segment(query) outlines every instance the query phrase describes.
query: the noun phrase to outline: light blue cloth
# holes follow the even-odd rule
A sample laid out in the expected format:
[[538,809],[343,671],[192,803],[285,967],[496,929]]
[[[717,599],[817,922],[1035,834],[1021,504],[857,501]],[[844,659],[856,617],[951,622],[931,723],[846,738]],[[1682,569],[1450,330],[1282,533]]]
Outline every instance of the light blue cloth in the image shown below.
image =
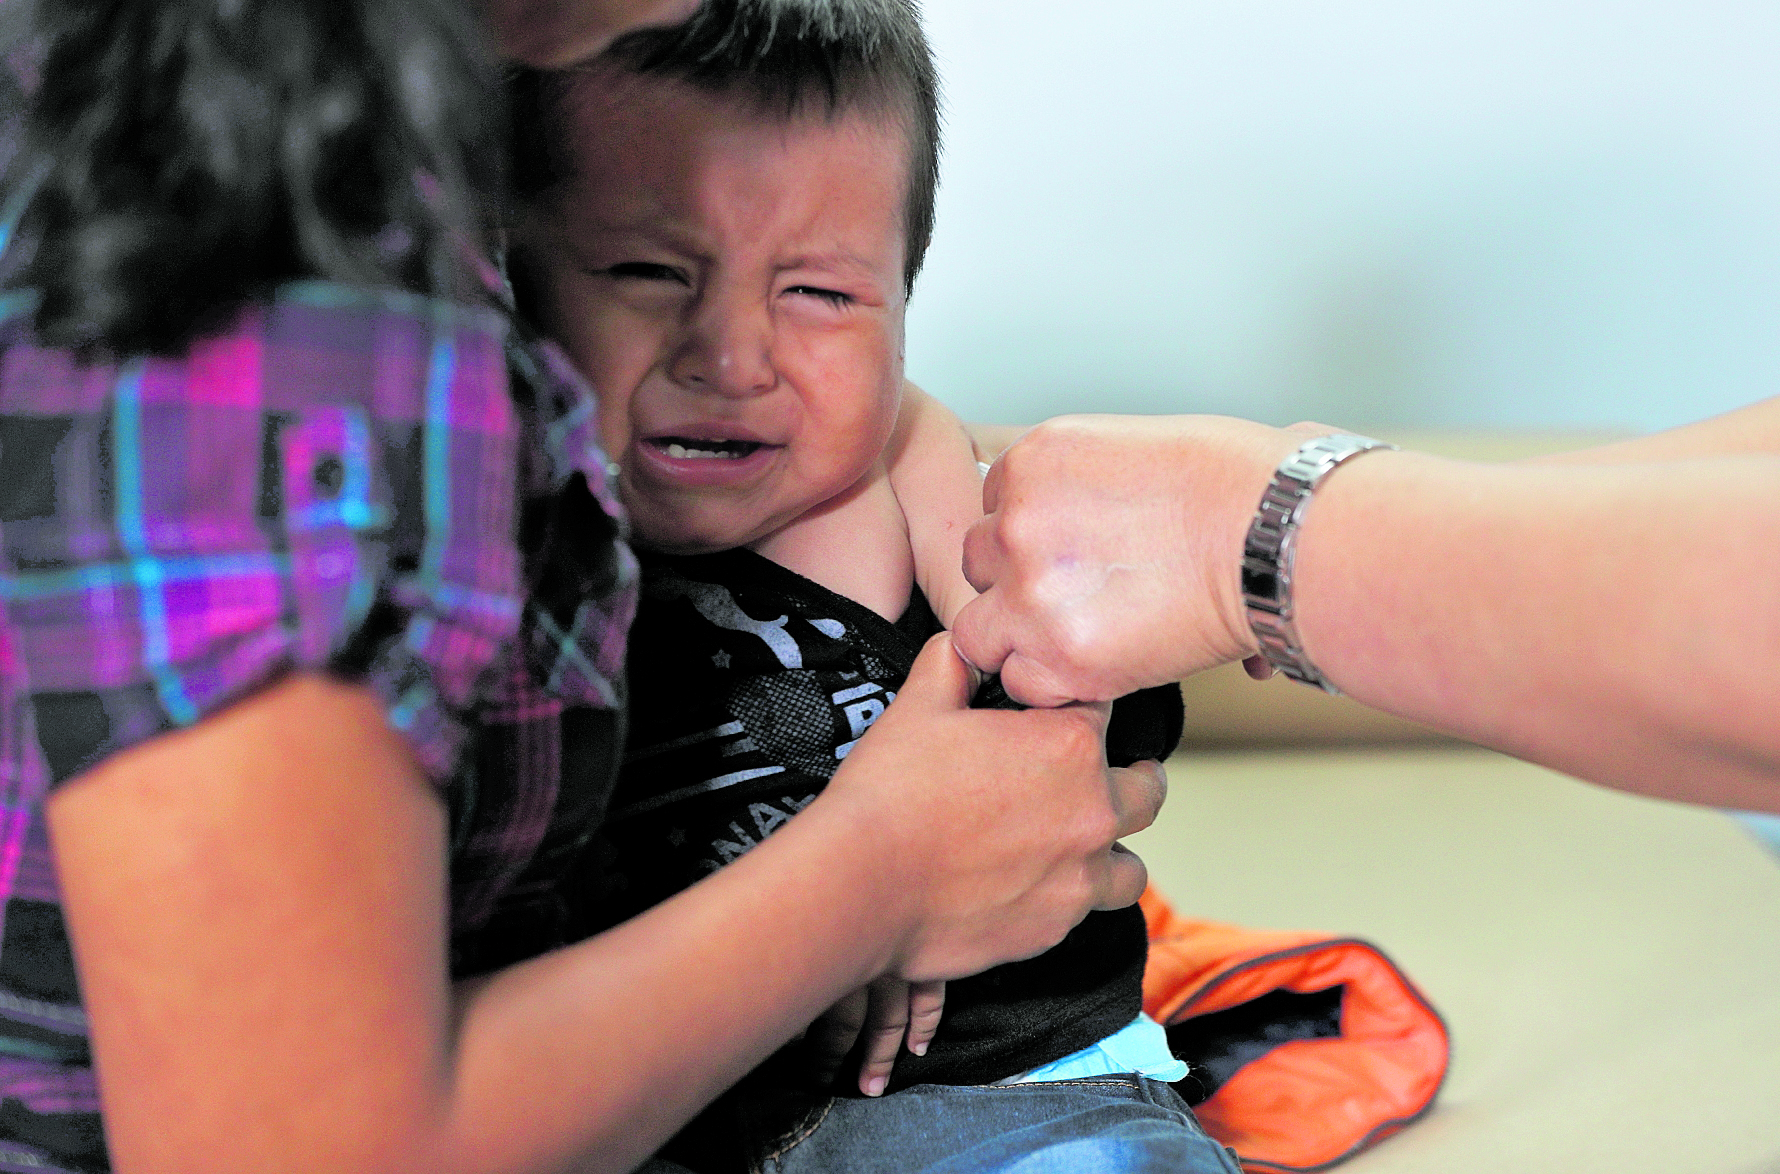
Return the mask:
[[1135,1074],[1170,1084],[1186,1077],[1189,1066],[1171,1053],[1164,1028],[1146,1014],[1141,1013],[1132,1023],[1092,1045],[1052,1062],[998,1082],[1002,1084],[1022,1084],[1110,1075]]
[[1780,815],[1766,813],[1734,811],[1729,813],[1767,847],[1777,854],[1780,854]]

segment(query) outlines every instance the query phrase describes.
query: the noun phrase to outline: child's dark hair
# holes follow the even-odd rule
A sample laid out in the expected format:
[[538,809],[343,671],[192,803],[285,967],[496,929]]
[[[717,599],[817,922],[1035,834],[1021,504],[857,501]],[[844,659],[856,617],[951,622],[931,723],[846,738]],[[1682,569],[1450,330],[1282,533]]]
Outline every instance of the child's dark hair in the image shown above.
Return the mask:
[[[769,111],[791,118],[813,105],[829,118],[860,107],[888,112],[904,120],[909,131],[910,173],[905,203],[906,283],[911,291],[932,234],[941,142],[937,75],[915,0],[707,0],[689,21],[675,28],[639,30],[622,37],[587,68],[681,81],[713,93],[743,95]],[[520,200],[536,198],[569,175],[566,114],[575,71],[549,75],[517,73],[509,89],[515,160],[512,185]]]
[[49,45],[9,188],[36,170],[46,173],[19,226],[19,244],[30,252],[14,281],[40,291],[36,325],[43,342],[116,354],[180,352],[196,333],[221,325],[239,306],[286,280],[314,277],[449,296],[467,293],[464,233],[473,237],[492,221],[493,199],[505,177],[499,95],[468,0],[39,0],[36,20]]

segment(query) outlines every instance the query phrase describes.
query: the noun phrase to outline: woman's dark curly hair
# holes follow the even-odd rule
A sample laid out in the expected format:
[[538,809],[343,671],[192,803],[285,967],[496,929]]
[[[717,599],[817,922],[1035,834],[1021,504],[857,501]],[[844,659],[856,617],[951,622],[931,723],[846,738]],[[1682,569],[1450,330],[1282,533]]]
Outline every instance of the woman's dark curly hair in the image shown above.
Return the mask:
[[468,292],[464,248],[491,224],[504,171],[498,89],[467,0],[38,0],[38,25],[49,46],[8,187],[48,167],[19,227],[19,246],[30,251],[14,281],[40,291],[36,325],[43,342],[117,354],[173,353],[282,281],[312,276],[453,297]]

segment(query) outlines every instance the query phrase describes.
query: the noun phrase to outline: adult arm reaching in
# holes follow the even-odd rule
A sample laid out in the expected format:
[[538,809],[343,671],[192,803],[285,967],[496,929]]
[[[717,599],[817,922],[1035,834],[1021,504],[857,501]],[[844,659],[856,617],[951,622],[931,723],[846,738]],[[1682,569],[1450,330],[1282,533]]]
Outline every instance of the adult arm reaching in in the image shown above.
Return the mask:
[[[1294,592],[1299,634],[1309,657],[1334,684],[1363,703],[1594,781],[1665,797],[1780,811],[1780,574],[1780,399],[1680,429],[1539,461],[1487,466],[1408,452],[1373,452],[1341,466],[1316,490],[1299,531]],[[1244,537],[1274,468],[1323,426],[1278,429],[1223,417],[1099,417],[1056,419],[1029,432],[998,461],[985,487],[987,515],[966,540],[966,574],[983,595],[960,614],[953,635],[962,654],[1030,703],[1107,698],[1256,653],[1238,579]]]

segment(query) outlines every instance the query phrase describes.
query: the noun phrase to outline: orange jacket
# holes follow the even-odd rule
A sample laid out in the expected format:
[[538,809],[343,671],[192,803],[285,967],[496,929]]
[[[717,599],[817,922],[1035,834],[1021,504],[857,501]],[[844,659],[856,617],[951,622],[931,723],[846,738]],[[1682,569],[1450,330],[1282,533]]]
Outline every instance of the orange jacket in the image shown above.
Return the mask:
[[[1210,1135],[1236,1151],[1246,1171],[1271,1173],[1324,1170],[1406,1127],[1430,1108],[1448,1067],[1448,1035],[1439,1014],[1380,950],[1363,941],[1311,932],[1263,931],[1180,917],[1152,888],[1141,898],[1151,944],[1144,982],[1145,1010],[1168,1029],[1177,1052],[1196,1064],[1199,1080],[1217,1087],[1194,1111]],[[1189,1074],[1182,1091],[1193,1090],[1195,1077]]]

